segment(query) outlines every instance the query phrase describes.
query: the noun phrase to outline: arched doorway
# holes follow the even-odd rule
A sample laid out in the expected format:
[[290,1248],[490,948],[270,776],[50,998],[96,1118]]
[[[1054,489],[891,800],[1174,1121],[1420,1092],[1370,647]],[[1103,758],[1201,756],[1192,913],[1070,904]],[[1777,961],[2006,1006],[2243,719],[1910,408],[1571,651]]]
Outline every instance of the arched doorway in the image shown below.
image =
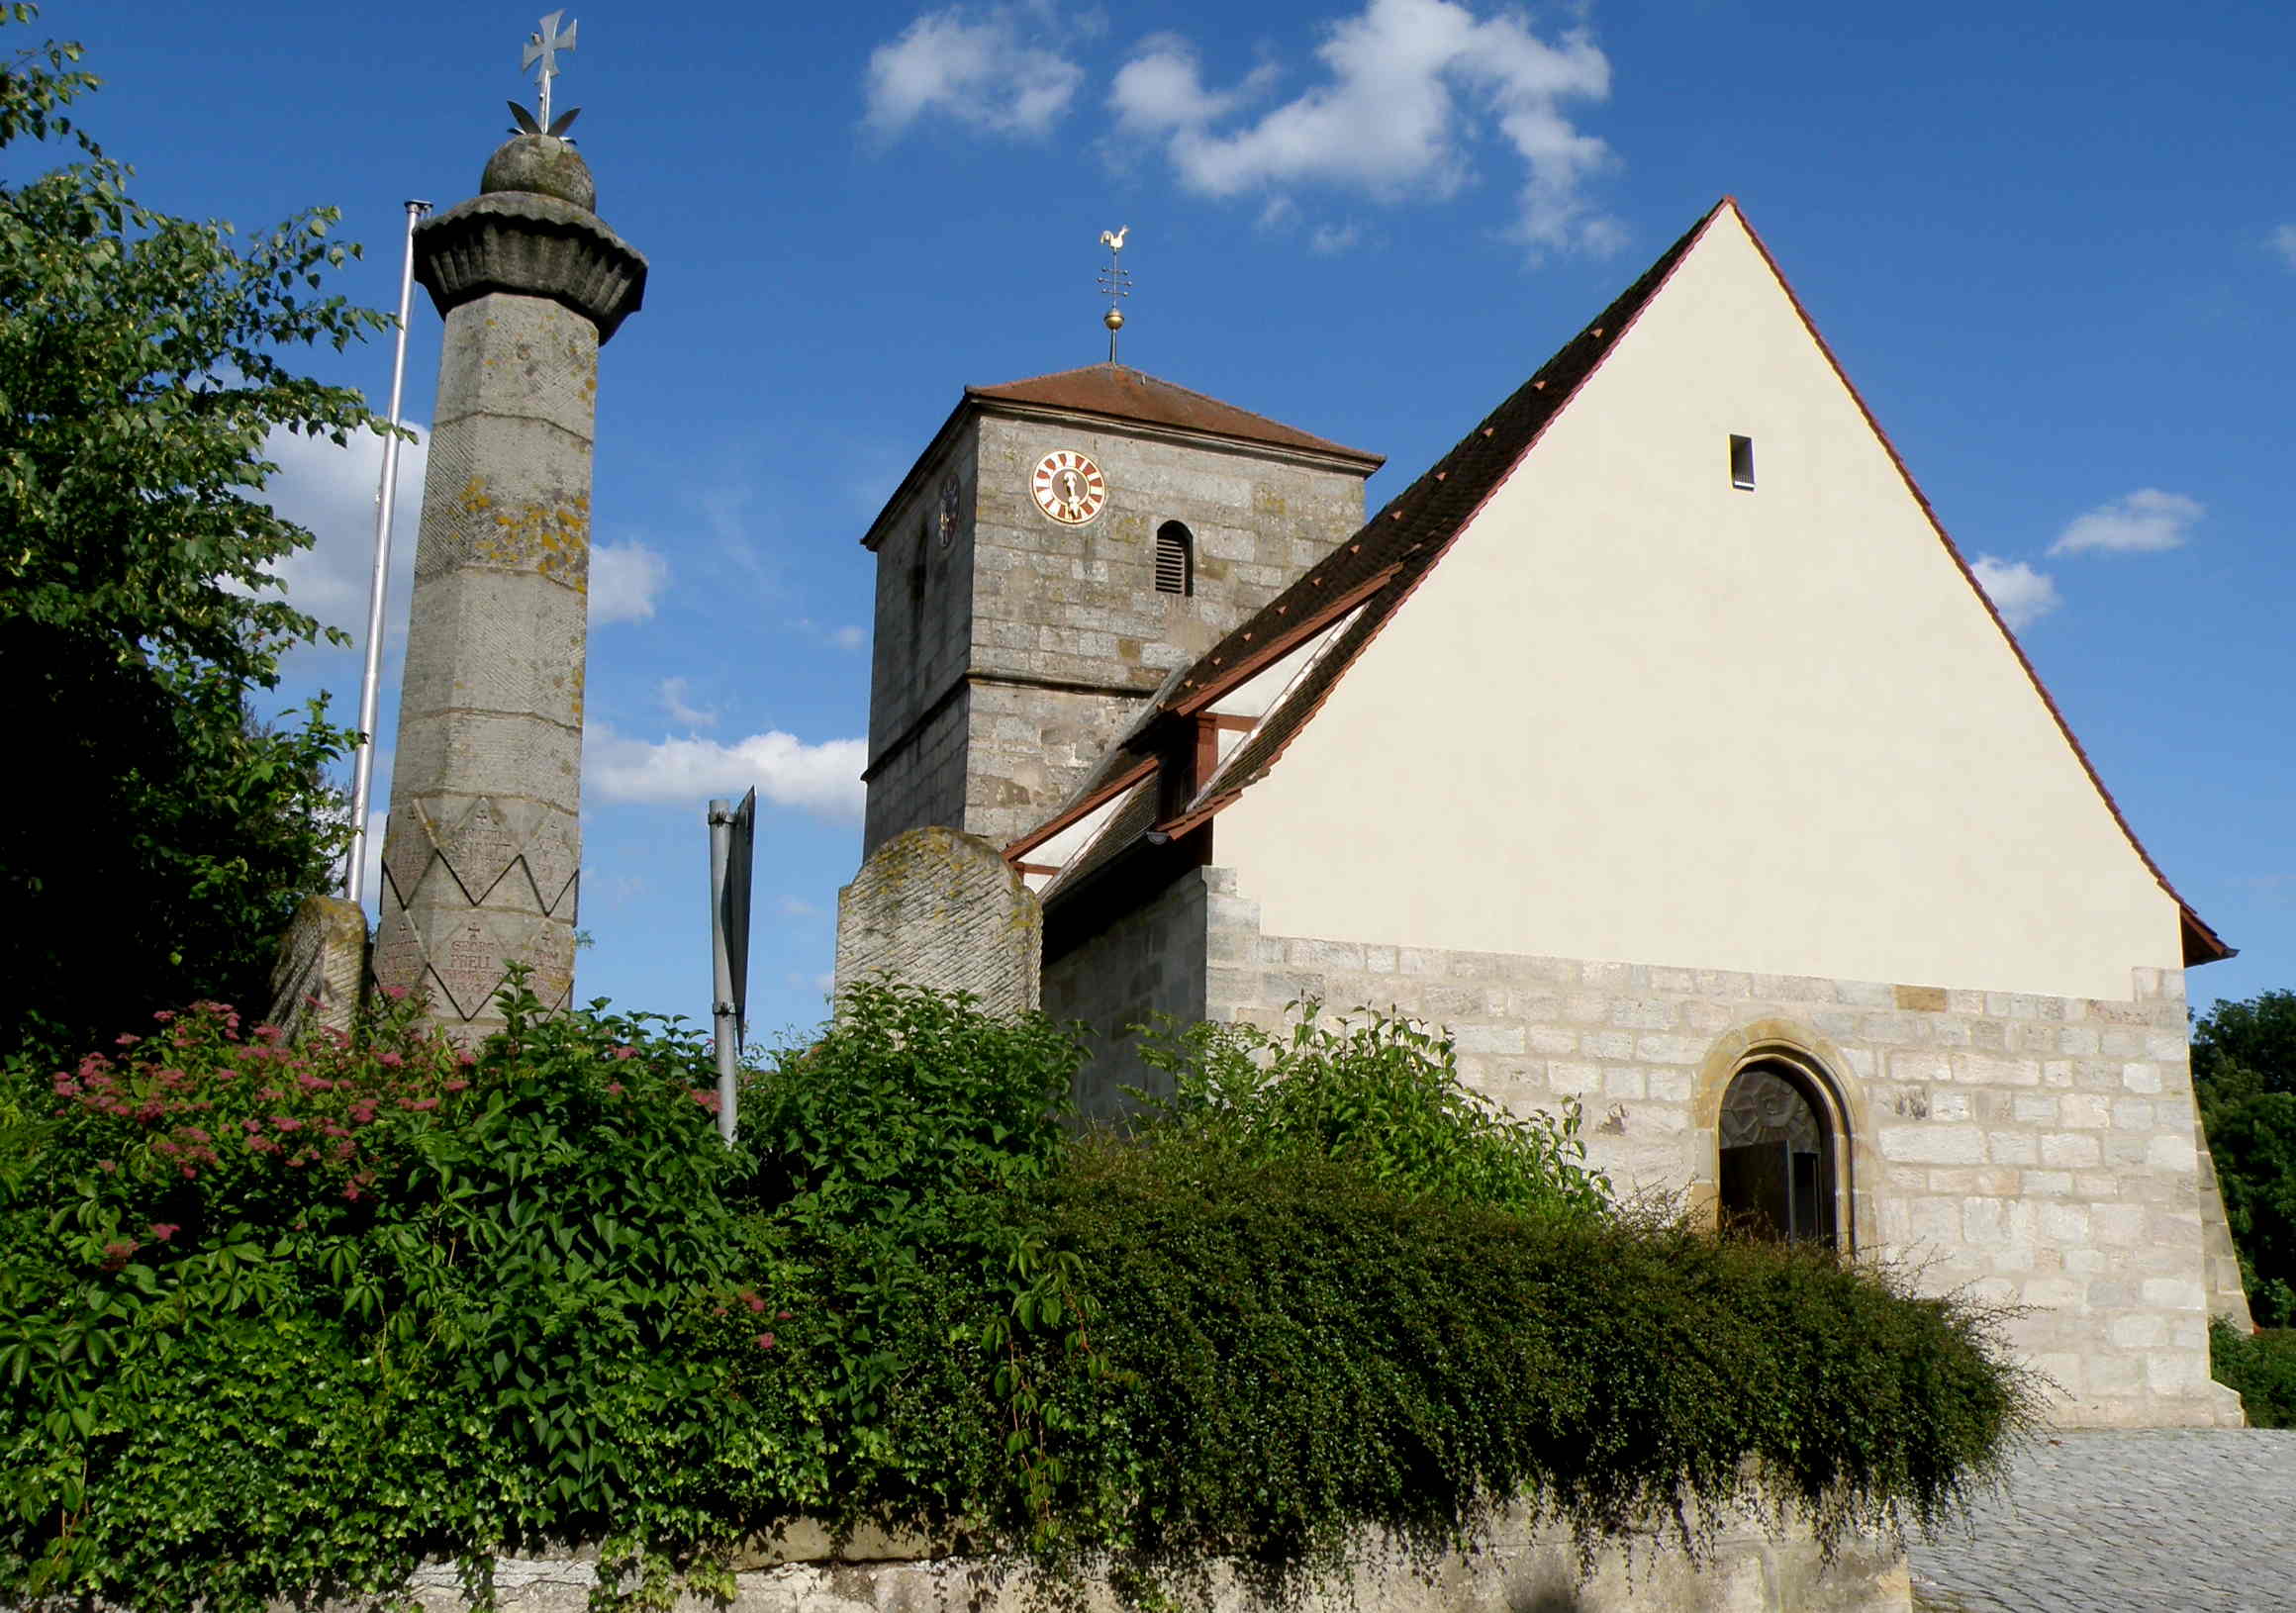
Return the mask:
[[1725,1093],[1718,1118],[1718,1199],[1724,1225],[1778,1240],[1839,1245],[1841,1227],[1839,1166],[1843,1143],[1836,1120],[1839,1108],[1816,1077],[1784,1059],[1752,1060],[1735,1073]]

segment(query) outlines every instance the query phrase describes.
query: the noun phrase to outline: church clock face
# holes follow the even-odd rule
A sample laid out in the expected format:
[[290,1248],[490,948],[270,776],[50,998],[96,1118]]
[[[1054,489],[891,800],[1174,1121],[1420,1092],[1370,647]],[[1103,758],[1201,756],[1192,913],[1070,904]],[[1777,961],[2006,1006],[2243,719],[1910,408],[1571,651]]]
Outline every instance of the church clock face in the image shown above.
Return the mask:
[[1048,518],[1063,524],[1082,525],[1095,520],[1107,503],[1107,486],[1101,471],[1091,458],[1075,450],[1057,449],[1045,455],[1034,468],[1030,487],[1037,506]]

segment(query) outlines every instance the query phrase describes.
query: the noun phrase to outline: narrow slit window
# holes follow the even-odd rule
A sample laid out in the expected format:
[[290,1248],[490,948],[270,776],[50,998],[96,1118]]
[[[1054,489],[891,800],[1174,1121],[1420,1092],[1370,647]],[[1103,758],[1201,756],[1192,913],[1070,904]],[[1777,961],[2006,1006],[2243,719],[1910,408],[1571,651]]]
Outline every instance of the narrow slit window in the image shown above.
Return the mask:
[[1155,589],[1161,593],[1186,597],[1193,595],[1193,535],[1183,523],[1175,521],[1162,523],[1156,534],[1155,565]]
[[1756,486],[1753,438],[1749,436],[1733,434],[1728,437],[1732,487],[1742,490],[1753,490]]

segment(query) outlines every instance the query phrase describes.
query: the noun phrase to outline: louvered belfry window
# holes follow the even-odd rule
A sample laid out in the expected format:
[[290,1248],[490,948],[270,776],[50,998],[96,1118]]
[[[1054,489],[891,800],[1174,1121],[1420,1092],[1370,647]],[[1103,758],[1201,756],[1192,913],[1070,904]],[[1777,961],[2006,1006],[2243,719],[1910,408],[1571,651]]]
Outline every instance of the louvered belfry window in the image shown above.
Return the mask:
[[1182,522],[1166,522],[1156,532],[1155,587],[1160,593],[1184,596],[1193,595],[1193,535]]

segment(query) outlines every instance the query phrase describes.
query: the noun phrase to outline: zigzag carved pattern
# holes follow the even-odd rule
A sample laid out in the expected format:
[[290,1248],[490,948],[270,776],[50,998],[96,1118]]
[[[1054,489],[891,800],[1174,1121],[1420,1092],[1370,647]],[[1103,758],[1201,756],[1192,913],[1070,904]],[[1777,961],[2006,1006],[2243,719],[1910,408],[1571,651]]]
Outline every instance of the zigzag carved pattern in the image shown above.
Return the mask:
[[432,815],[431,804],[420,801],[402,806],[386,830],[382,872],[383,914],[375,951],[375,975],[386,984],[425,989],[433,1004],[466,1024],[485,1016],[517,961],[532,965],[529,986],[553,1012],[572,1000],[571,930],[579,901],[579,857],[570,818],[532,802],[478,798],[448,805],[454,816]]

